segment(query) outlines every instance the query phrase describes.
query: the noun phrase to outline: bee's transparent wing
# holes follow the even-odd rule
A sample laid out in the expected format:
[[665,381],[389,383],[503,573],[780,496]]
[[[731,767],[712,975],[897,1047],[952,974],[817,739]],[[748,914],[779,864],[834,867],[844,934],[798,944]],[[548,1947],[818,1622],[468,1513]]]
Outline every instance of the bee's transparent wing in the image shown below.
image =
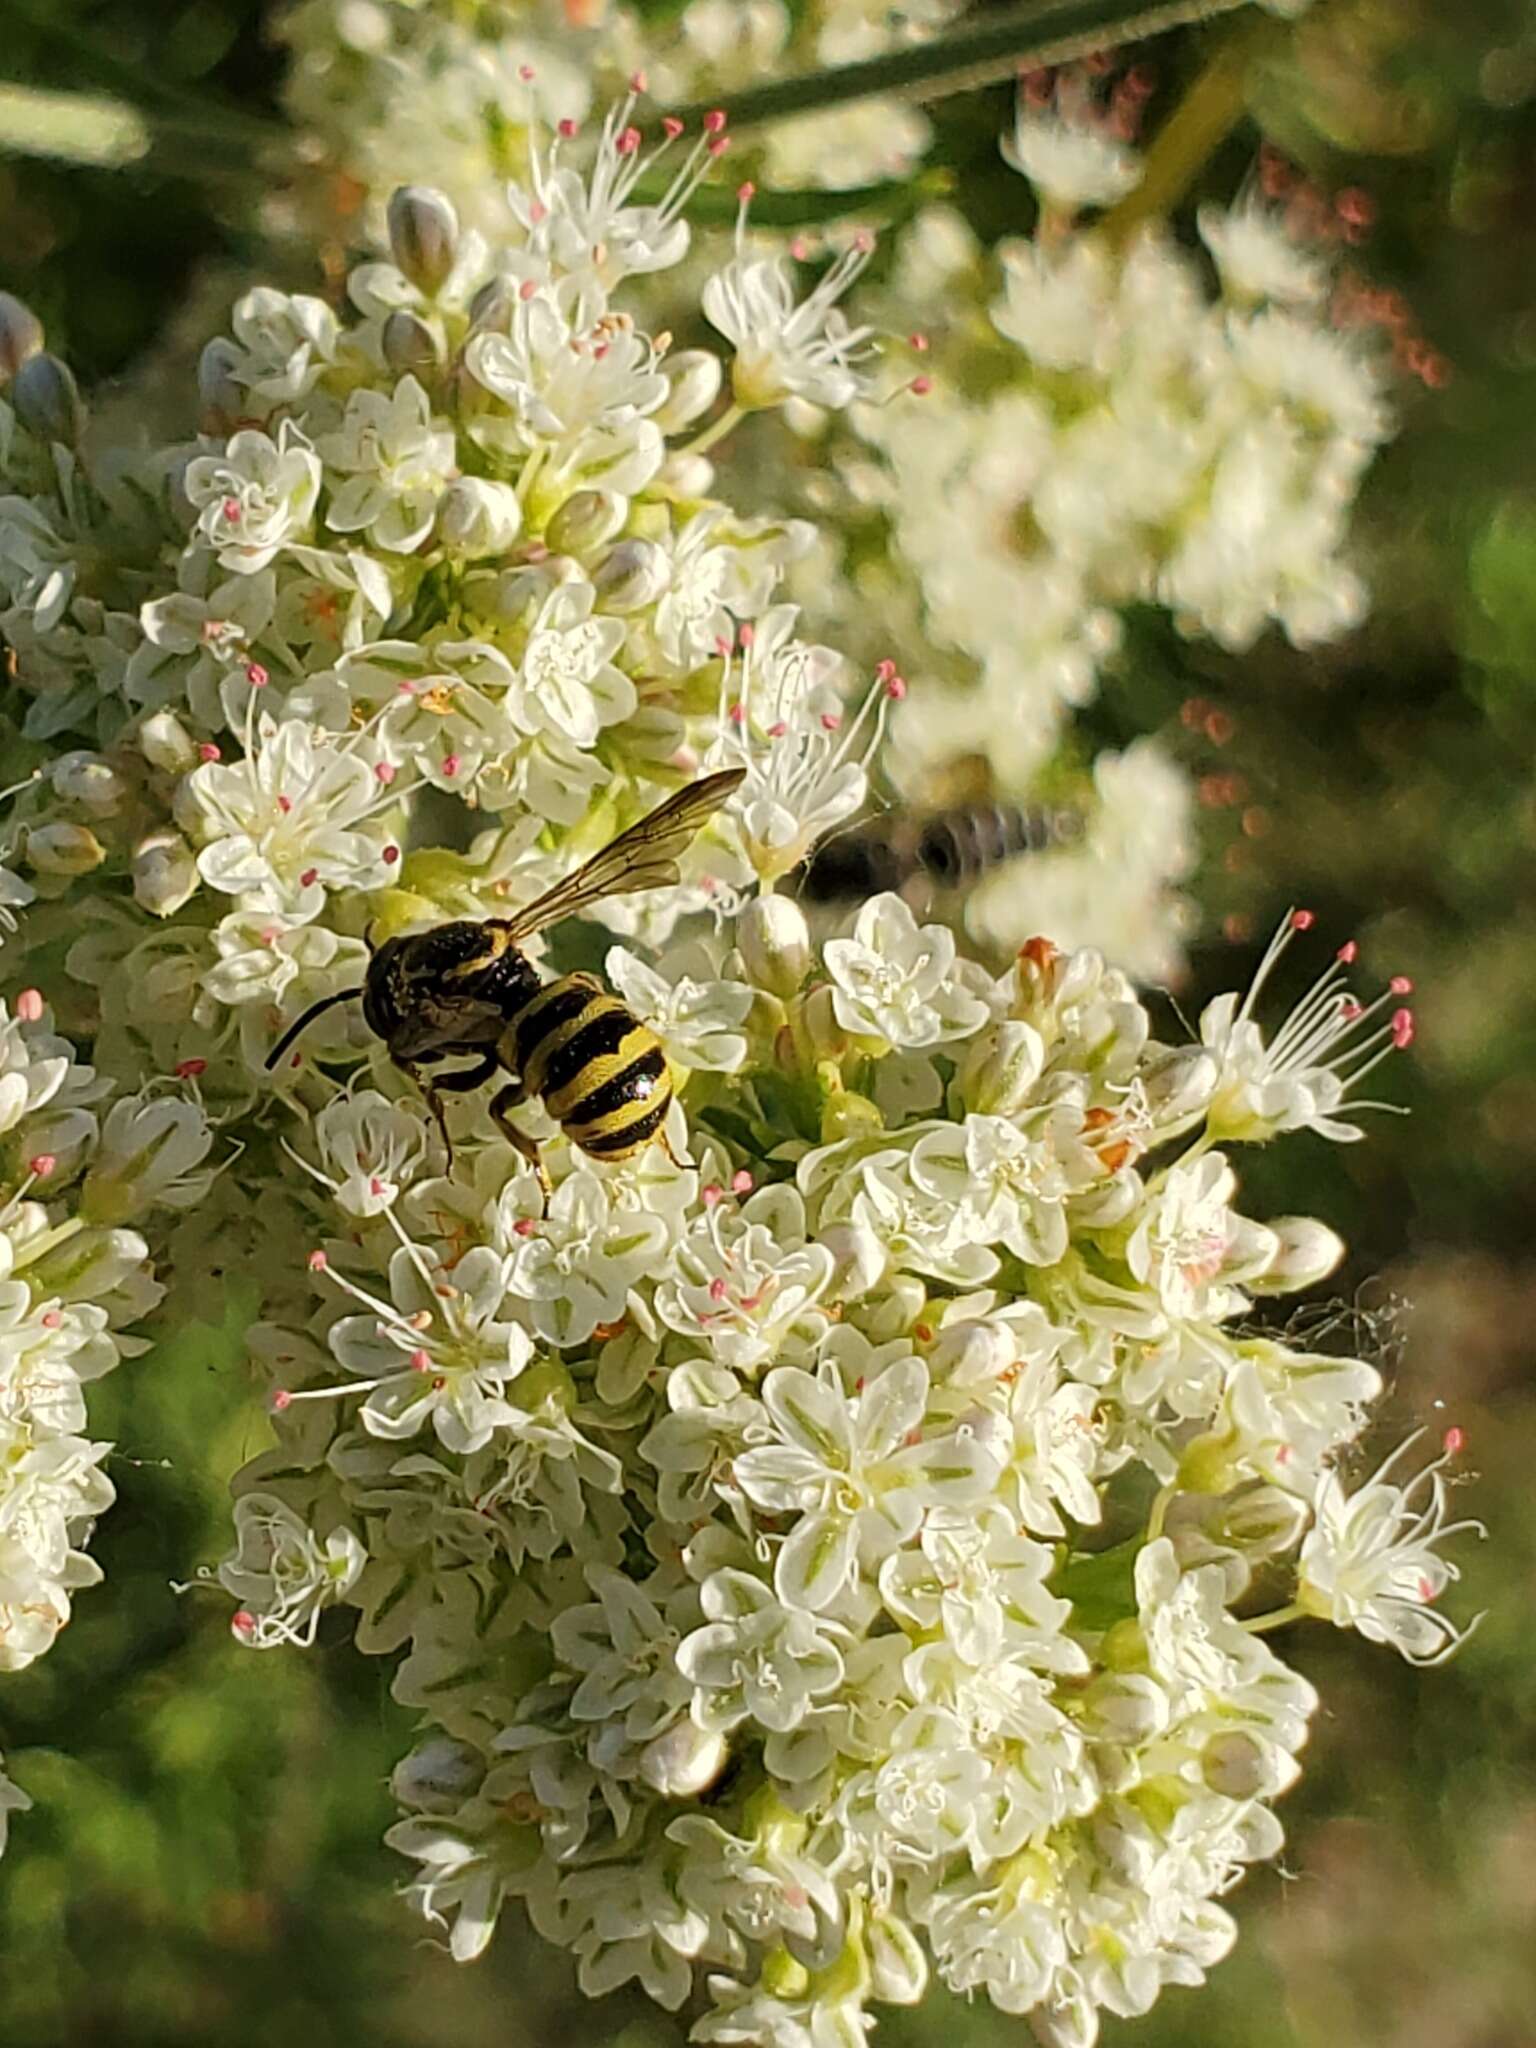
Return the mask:
[[745,769],[730,769],[707,776],[677,791],[567,877],[524,908],[505,926],[507,943],[515,945],[561,919],[602,898],[674,885],[680,880],[679,860],[706,821],[744,780]]

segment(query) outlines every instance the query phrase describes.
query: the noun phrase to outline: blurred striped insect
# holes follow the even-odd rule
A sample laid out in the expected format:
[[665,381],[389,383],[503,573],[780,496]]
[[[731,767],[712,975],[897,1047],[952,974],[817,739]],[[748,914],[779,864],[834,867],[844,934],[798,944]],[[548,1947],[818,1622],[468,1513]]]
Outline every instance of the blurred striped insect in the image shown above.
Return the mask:
[[1081,809],[978,799],[935,808],[897,809],[858,824],[822,843],[804,870],[802,892],[809,900],[829,904],[855,902],[881,892],[906,893],[913,884],[925,883],[935,892],[969,888],[1012,859],[1074,844],[1082,838],[1085,827]]
[[[654,1139],[666,1145],[664,1125],[673,1092],[661,1041],[591,974],[573,973],[546,984],[520,947],[541,930],[609,896],[671,886],[680,881],[679,861],[700,829],[737,788],[746,771],[736,768],[707,776],[678,791],[569,875],[509,919],[452,920],[429,930],[391,938],[372,953],[364,984],[313,1003],[284,1033],[265,1062],[270,1072],[311,1022],[331,1006],[361,995],[366,1023],[421,1090],[448,1146],[444,1095],[471,1091],[501,1073],[509,1077],[488,1106],[497,1125],[549,1188],[537,1145],[510,1121],[510,1111],[537,1095],[573,1144],[597,1160],[624,1160]],[[469,1058],[471,1066],[428,1078],[423,1069],[452,1058]]]

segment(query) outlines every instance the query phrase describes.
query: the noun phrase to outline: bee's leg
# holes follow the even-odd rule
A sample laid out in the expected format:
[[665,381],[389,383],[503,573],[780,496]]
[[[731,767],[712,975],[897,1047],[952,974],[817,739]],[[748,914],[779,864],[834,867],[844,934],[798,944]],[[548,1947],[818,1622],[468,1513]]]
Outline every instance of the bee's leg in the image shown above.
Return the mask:
[[449,1074],[439,1075],[434,1082],[426,1082],[414,1067],[407,1065],[407,1070],[420,1088],[436,1121],[445,1148],[450,1173],[454,1162],[454,1148],[447,1128],[444,1095],[470,1092],[490,1079],[499,1069],[499,1063],[493,1050],[487,1050],[468,1067]]
[[512,1079],[498,1092],[489,1105],[489,1113],[509,1142],[533,1168],[546,1206],[552,1191],[552,1186],[537,1143],[511,1123],[509,1112],[529,1100],[528,1091],[520,1079]]

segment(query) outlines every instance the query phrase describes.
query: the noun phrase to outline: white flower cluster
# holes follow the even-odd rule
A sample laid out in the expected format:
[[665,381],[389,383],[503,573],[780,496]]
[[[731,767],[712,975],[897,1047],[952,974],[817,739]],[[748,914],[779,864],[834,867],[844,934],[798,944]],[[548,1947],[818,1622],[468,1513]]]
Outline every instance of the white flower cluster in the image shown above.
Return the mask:
[[[15,658],[6,704],[39,768],[8,797],[0,914],[32,904],[36,936],[68,932],[72,971],[96,985],[109,1024],[161,1073],[194,1064],[207,1094],[233,1108],[255,1101],[260,1062],[287,1015],[360,980],[371,936],[447,915],[488,915],[526,900],[710,758],[743,766],[747,779],[706,871],[644,909],[653,936],[680,910],[795,864],[814,834],[859,808],[877,724],[843,715],[841,662],[797,638],[794,608],[772,602],[784,569],[814,538],[806,522],[740,518],[713,494],[707,444],[731,359],[643,333],[618,301],[625,280],[680,261],[690,242],[680,207],[726,143],[722,118],[646,150],[625,100],[590,149],[562,132],[512,190],[499,247],[462,228],[441,193],[403,190],[391,205],[392,256],[352,271],[345,317],[319,299],[257,286],[202,357],[202,438],[148,458],[82,456],[80,406],[68,374],[10,301],[11,405],[0,400],[0,629]],[[757,406],[811,384],[823,402],[864,393],[863,337],[840,323],[835,303],[849,266],[798,302],[785,269],[736,254],[713,283],[739,311],[745,269],[761,301],[730,328],[737,386],[749,360]],[[642,205],[634,188],[665,159],[674,169],[665,198]],[[85,892],[110,905],[82,931],[77,904]],[[317,1050],[345,1044],[347,1025],[333,1015]]]
[[[1142,169],[1136,152],[1076,106],[1065,73],[1050,106],[1029,91],[1004,154],[1034,185],[1039,212],[1033,237],[1001,244],[1001,276],[956,211],[930,207],[904,233],[886,295],[860,307],[891,330],[920,329],[913,399],[854,412],[860,441],[835,433],[800,491],[827,530],[846,534],[841,576],[821,556],[805,575],[844,593],[839,643],[858,653],[858,618],[899,619],[903,665],[916,686],[892,727],[887,770],[907,796],[922,796],[970,761],[984,765],[992,795],[1020,798],[1064,786],[1058,750],[1121,644],[1123,612],[1136,603],[1163,607],[1180,631],[1241,651],[1274,622],[1301,648],[1341,636],[1362,618],[1367,597],[1344,552],[1355,489],[1390,425],[1378,367],[1360,339],[1330,326],[1328,268],[1256,200],[1199,210],[1204,259],[1181,247],[1158,219],[1122,234],[1079,216],[1132,193]],[[1151,743],[1107,772],[1137,792],[1129,809],[1074,768],[1089,824],[1089,842],[1014,867],[966,906],[975,936],[1015,944],[1037,927],[1102,946],[1134,973],[1164,976],[1179,956],[1178,884],[1192,864],[1189,805],[1182,778]]]
[[[70,1617],[70,1595],[102,1577],[85,1548],[95,1521],[114,1500],[114,1488],[101,1467],[110,1445],[87,1439],[86,1386],[144,1348],[143,1340],[127,1333],[161,1298],[140,1226],[156,1206],[178,1207],[199,1199],[211,1176],[201,1167],[212,1140],[201,1106],[179,1093],[120,1098],[101,1114],[112,1085],[77,1058],[72,1044],[57,1033],[39,991],[26,989],[11,1008],[0,1000],[0,1673],[19,1671],[45,1653]],[[28,1803],[0,1774],[0,1847],[7,1808]]]
[[818,953],[796,905],[767,893],[717,942],[667,972],[616,950],[609,975],[662,1037],[687,1105],[660,1144],[619,1166],[591,1162],[545,1125],[552,1198],[467,1104],[445,1158],[419,1105],[363,1083],[335,1093],[295,1143],[309,1175],[309,1259],[275,1280],[253,1347],[273,1374],[276,1441],[238,1480],[238,1547],[221,1571],[245,1643],[310,1642],[326,1608],[352,1607],[361,1648],[399,1660],[393,1688],[428,1724],[393,1781],[405,1813],[388,1839],[418,1866],[411,1895],[463,1960],[482,1952],[509,1900],[575,1958],[592,1995],[633,1979],[669,2009],[707,1994],[693,2039],[756,2048],[848,2048],[867,2039],[876,2005],[918,2002],[931,1975],[1031,2020],[1048,2044],[1091,2044],[1101,2013],[1140,2014],[1167,1983],[1198,1983],[1235,1935],[1221,1897],[1282,1839],[1270,1802],[1294,1781],[1315,1693],[1264,1641],[1279,1623],[1318,1615],[1431,1662],[1459,1633],[1432,1605],[1448,1581],[1445,1458],[1414,1479],[1347,1487],[1341,1465],[1381,1384],[1368,1360],[1299,1350],[1261,1319],[1264,1301],[1324,1280],[1344,1248],[1323,1223],[1242,1215],[1231,1149],[1303,1128],[1346,1139],[1358,1080],[1412,1030],[1394,990],[1367,1007],[1348,990],[1349,947],[1273,1036],[1246,997],[1212,1004],[1197,1045],[1159,1044],[1129,982],[1095,955],[1033,940],[1001,978],[957,959],[953,937],[886,895]]
[[[842,664],[796,636],[796,611],[773,600],[784,567],[812,538],[803,523],[739,519],[717,496],[698,440],[727,380],[729,359],[643,333],[615,298],[627,278],[677,262],[689,245],[681,205],[726,144],[720,119],[646,149],[627,100],[586,145],[564,131],[535,155],[493,249],[435,191],[402,191],[390,207],[391,256],[352,271],[343,315],[319,298],[256,286],[201,358],[199,437],[152,453],[95,446],[75,383],[24,306],[0,293],[0,723],[8,759],[32,770],[0,797],[0,928],[8,986],[64,974],[83,1065],[27,988],[0,1019],[0,1265],[10,1336],[0,1364],[0,1669],[45,1650],[94,1568],[82,1551],[91,1520],[112,1498],[79,1390],[133,1345],[117,1331],[159,1300],[140,1227],[158,1205],[154,1250],[177,1287],[164,1318],[224,1313],[225,1276],[256,1251],[278,1258],[295,1213],[263,1059],[298,1010],[362,981],[372,944],[407,926],[515,909],[712,759],[742,769],[740,790],[684,887],[645,898],[647,930],[795,865],[816,833],[859,808],[886,701],[880,685],[845,722]],[[614,972],[693,1065],[730,1068],[744,1054],[745,999],[707,979],[664,982],[637,957]],[[826,290],[802,308],[786,290],[765,322],[737,338],[793,385],[801,363],[820,376],[842,345]],[[335,1010],[305,1044],[320,1062],[345,1056],[365,1035],[357,1013]],[[304,1055],[281,1080],[320,1114],[335,1088]],[[239,1177],[210,1171],[207,1103],[241,1161]],[[342,1182],[370,1203],[384,1164],[355,1150]],[[654,204],[634,190],[668,152],[673,182]]]
[[[375,214],[398,184],[429,183],[445,190],[468,225],[495,232],[494,194],[505,177],[525,175],[537,135],[563,119],[584,119],[591,105],[641,71],[663,103],[694,103],[753,85],[772,71],[804,71],[857,61],[936,34],[960,12],[961,0],[919,0],[898,10],[867,0],[818,0],[791,8],[781,0],[694,0],[662,21],[608,0],[523,0],[494,8],[465,8],[446,0],[300,0],[279,17],[278,29],[292,56],[285,97],[305,157],[323,174],[322,213],[369,201]],[[775,124],[753,148],[749,169],[769,186],[847,189],[908,175],[926,152],[932,129],[921,111],[900,101],[877,98]]]

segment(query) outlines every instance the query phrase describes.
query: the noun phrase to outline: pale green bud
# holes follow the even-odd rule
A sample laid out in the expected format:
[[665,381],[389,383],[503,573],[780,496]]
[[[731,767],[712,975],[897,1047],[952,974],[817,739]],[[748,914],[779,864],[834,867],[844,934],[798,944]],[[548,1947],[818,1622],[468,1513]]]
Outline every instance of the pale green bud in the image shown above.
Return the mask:
[[659,470],[654,489],[680,500],[702,500],[710,494],[714,480],[714,465],[707,456],[679,451],[670,455]]
[[653,418],[663,434],[669,437],[687,427],[709,410],[718,396],[723,380],[723,371],[719,358],[707,349],[681,351],[666,362],[666,371],[670,384],[669,395]]
[[1143,1671],[1114,1669],[1099,1673],[1081,1696],[1086,1727],[1099,1739],[1134,1747],[1149,1741],[1166,1727],[1171,1713],[1167,1696],[1152,1678]]
[[49,768],[49,777],[56,794],[103,817],[113,814],[127,793],[125,782],[104,757],[87,750],[76,749],[59,756]]
[[1278,1245],[1262,1273],[1249,1276],[1245,1283],[1256,1294],[1278,1294],[1306,1289],[1321,1282],[1334,1272],[1345,1256],[1346,1247],[1342,1238],[1324,1223],[1308,1217],[1284,1217],[1268,1226]]
[[967,1109],[983,1114],[1007,1117],[1015,1115],[1028,1104],[1044,1064],[1045,1050],[1039,1033],[1027,1022],[1006,1018],[981,1033],[967,1053],[959,1074],[961,1095]]
[[941,1331],[929,1355],[930,1372],[935,1381],[970,1388],[994,1385],[1015,1362],[1015,1343],[1004,1325],[977,1317],[951,1324]]
[[698,1798],[717,1781],[729,1758],[729,1746],[723,1735],[704,1731],[685,1719],[651,1740],[640,1752],[638,1763],[640,1778],[662,1797],[674,1799]]
[[1222,1503],[1211,1528],[1213,1534],[1254,1558],[1282,1555],[1300,1539],[1310,1514],[1304,1501],[1278,1487],[1266,1482]]
[[1187,1116],[1198,1114],[1210,1103],[1219,1078],[1219,1063],[1211,1053],[1199,1047],[1181,1047],[1166,1052],[1149,1064],[1144,1073],[1146,1100],[1154,1121],[1160,1124],[1176,1122]]
[[594,571],[592,580],[604,610],[611,613],[624,613],[639,610],[655,602],[666,589],[670,574],[670,566],[665,551],[655,543],[631,538],[616,544]]
[[819,1233],[818,1241],[832,1254],[834,1263],[827,1296],[833,1301],[848,1302],[866,1295],[880,1280],[888,1263],[884,1249],[875,1233],[869,1227],[851,1222],[832,1223]]
[[433,1736],[414,1749],[397,1764],[390,1780],[391,1791],[399,1804],[417,1811],[439,1815],[451,1815],[476,1791],[486,1771],[483,1759],[472,1746],[447,1736]]
[[41,441],[77,448],[85,427],[85,410],[74,375],[60,358],[43,351],[31,356],[18,368],[12,384],[11,401],[17,418],[26,431]]
[[396,189],[388,202],[387,221],[391,252],[398,269],[428,297],[436,293],[451,272],[458,251],[459,225],[455,209],[444,193],[428,187],[408,186]]
[[629,511],[628,499],[616,493],[600,489],[585,489],[575,493],[562,504],[548,521],[545,537],[551,547],[559,551],[578,553],[605,545],[623,530]]
[[41,351],[44,341],[44,331],[41,323],[28,306],[9,292],[0,291],[0,383],[14,378],[25,362]]
[[59,822],[28,830],[25,859],[36,872],[63,877],[74,877],[91,872],[107,858],[105,850],[92,831],[83,825]]
[[181,775],[189,772],[198,765],[199,757],[195,743],[176,715],[167,709],[153,713],[142,721],[137,736],[140,750],[151,766],[166,773]]
[[385,319],[380,339],[383,356],[390,369],[398,375],[412,373],[419,376],[430,374],[440,366],[442,357],[438,339],[425,321],[410,309],[398,308]]
[[901,1921],[872,1911],[865,1932],[865,1946],[869,1963],[872,1996],[882,2002],[897,2005],[916,2005],[923,1999],[928,1983],[928,1965],[922,1946],[910,1929]]
[[1269,1749],[1245,1731],[1231,1730],[1214,1735],[1202,1751],[1200,1761],[1202,1777],[1211,1790],[1226,1798],[1244,1800],[1266,1796],[1277,1789]]
[[738,922],[737,943],[746,973],[757,986],[787,1001],[799,990],[811,968],[813,956],[809,926],[803,911],[790,897],[774,894],[755,897],[747,906]]
[[505,553],[521,529],[522,507],[516,491],[510,485],[479,478],[460,477],[449,484],[439,501],[436,521],[438,537],[449,551],[474,558]]
[[164,831],[147,836],[134,851],[131,867],[133,892],[136,902],[152,915],[163,918],[172,915],[188,901],[198,888],[199,878],[195,857],[186,841],[175,831]]

